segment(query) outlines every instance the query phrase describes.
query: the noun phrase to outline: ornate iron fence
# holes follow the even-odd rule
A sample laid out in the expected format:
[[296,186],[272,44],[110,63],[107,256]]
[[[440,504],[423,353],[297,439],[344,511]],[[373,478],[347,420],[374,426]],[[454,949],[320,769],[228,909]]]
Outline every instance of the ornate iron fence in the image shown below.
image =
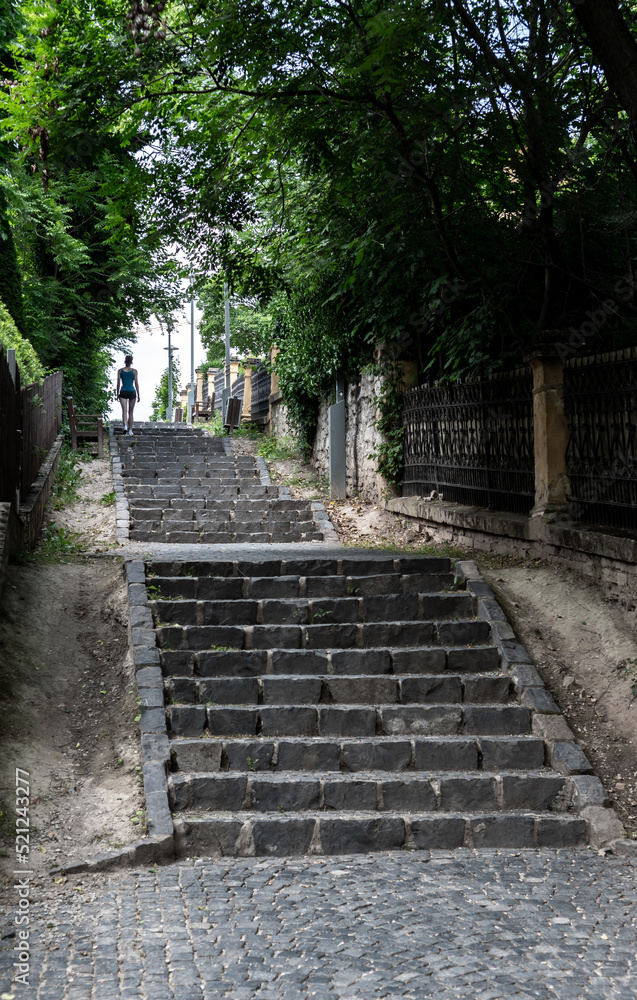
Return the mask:
[[567,471],[570,480],[572,511],[574,519],[602,525],[637,530],[637,349],[631,349],[584,358],[571,358],[564,367],[564,392],[565,408],[570,427],[570,438],[567,450]]
[[528,369],[520,369],[479,380],[466,380],[440,386],[422,386],[406,391],[404,398],[404,462],[403,495],[427,495],[435,490],[447,500],[512,512],[527,513],[533,505],[535,489],[532,393],[532,375]]
[[269,398],[271,386],[271,373],[268,366],[265,362],[260,361],[253,370],[252,376],[251,421],[267,420],[269,413]]

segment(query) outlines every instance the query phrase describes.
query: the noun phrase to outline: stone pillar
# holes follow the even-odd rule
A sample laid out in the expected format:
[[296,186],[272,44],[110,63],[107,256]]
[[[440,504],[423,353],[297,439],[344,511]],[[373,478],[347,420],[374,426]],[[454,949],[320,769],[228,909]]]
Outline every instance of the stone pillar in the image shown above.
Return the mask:
[[230,362],[230,388],[231,390],[238,376],[238,371],[240,366],[240,362],[236,360]]
[[197,368],[196,371],[196,384],[195,403],[199,404],[203,402],[203,395],[202,391],[203,381],[203,372],[201,368]]
[[187,407],[188,389],[181,389],[178,394],[179,400],[178,406],[181,411],[181,421],[185,421],[185,416],[187,412]]
[[251,421],[251,385],[252,367],[251,363],[245,362],[245,372],[244,395],[242,412],[241,417],[242,421]]
[[275,396],[278,398],[280,393],[278,377],[275,368],[275,362],[280,350],[276,345],[272,345],[270,352],[270,360],[272,367],[270,397]]
[[[563,362],[558,355],[555,345],[550,343],[539,345],[527,359],[533,371],[533,403],[535,470],[535,504],[531,511],[531,517],[540,517],[550,521],[569,518],[569,503],[567,497],[570,487],[566,469],[566,451],[569,438],[569,428],[564,409],[563,390]],[[555,343],[564,338],[556,331]]]

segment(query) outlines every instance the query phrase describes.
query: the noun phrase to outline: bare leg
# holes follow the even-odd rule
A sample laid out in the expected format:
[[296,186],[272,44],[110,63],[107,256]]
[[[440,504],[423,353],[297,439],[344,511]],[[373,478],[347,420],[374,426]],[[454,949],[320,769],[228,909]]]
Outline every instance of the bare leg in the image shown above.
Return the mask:
[[120,397],[120,401],[122,409],[122,420],[125,429],[127,426],[127,406],[128,400],[124,398]]
[[133,397],[128,400],[128,427],[131,431],[133,427],[133,413],[136,401]]

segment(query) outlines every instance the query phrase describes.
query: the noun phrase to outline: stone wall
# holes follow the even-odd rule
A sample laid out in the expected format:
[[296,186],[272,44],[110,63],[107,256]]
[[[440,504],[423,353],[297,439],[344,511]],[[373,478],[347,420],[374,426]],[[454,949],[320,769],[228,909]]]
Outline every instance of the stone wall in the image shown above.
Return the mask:
[[295,433],[289,421],[287,407],[283,401],[280,392],[274,394],[277,398],[270,398],[270,417],[268,429],[268,433],[278,437],[288,436],[295,437]]
[[598,585],[605,596],[618,605],[631,629],[637,630],[637,538],[613,534],[612,529],[602,530],[564,521],[549,522],[542,518],[490,510],[442,501],[429,502],[415,497],[399,497],[386,502],[387,509],[403,516],[415,526],[420,534],[422,543],[447,544],[468,551],[476,550],[505,556],[515,554],[524,558],[544,559],[567,567],[589,581]]
[[[346,475],[348,496],[361,494],[377,500],[384,485],[379,479],[376,468],[376,460],[373,454],[381,438],[376,428],[376,396],[380,388],[378,377],[368,372],[362,372],[358,382],[348,383],[346,394]],[[329,475],[328,422],[329,400],[321,400],[318,423],[310,461],[320,475]]]

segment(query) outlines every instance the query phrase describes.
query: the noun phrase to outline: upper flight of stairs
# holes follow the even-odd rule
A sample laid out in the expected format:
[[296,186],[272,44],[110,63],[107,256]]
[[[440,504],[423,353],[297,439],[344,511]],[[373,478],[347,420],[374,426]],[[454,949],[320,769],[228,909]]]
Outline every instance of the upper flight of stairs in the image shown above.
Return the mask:
[[180,853],[247,855],[345,853],[373,850],[472,847],[568,847],[586,844],[586,822],[572,812],[572,779],[548,767],[544,741],[531,733],[530,709],[516,699],[511,675],[502,669],[489,622],[476,618],[476,597],[455,588],[448,559],[344,552],[338,556],[232,560],[183,564],[156,560],[147,564],[147,588],[161,662],[172,765],[169,792]]
[[290,498],[288,491],[271,484],[264,461],[248,456],[234,456],[229,438],[211,437],[199,428],[188,428],[177,425],[160,425],[136,428],[133,438],[116,431],[123,482],[129,506],[130,540],[187,544],[249,542],[260,543],[324,541],[324,533],[316,515],[317,503]]

